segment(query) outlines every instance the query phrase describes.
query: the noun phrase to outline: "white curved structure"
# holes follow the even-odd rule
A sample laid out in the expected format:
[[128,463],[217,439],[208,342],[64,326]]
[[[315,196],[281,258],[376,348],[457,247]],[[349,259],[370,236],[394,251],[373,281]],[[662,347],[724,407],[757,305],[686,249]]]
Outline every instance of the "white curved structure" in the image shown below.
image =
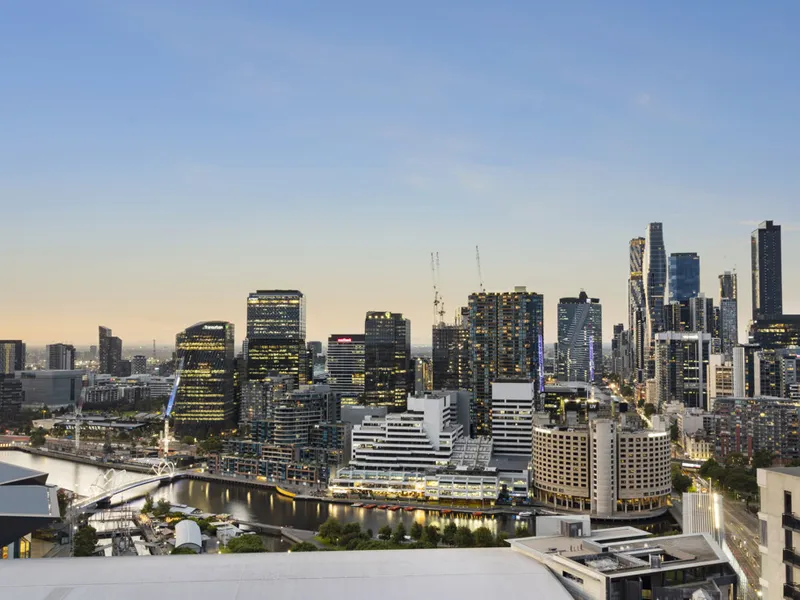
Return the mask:
[[198,553],[202,551],[202,536],[200,528],[196,522],[187,519],[179,522],[175,528],[175,548],[188,548]]

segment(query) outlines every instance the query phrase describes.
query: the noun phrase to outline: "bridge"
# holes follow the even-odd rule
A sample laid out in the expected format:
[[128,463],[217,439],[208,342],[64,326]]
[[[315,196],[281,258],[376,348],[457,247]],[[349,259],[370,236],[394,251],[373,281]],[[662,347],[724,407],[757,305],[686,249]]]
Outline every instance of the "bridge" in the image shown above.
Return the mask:
[[174,481],[186,477],[190,471],[176,471],[173,465],[160,465],[153,476],[130,482],[118,484],[119,476],[127,472],[110,469],[100,476],[91,487],[98,490],[97,494],[74,503],[71,509],[81,512],[109,506],[113,497],[146,485],[157,484]]

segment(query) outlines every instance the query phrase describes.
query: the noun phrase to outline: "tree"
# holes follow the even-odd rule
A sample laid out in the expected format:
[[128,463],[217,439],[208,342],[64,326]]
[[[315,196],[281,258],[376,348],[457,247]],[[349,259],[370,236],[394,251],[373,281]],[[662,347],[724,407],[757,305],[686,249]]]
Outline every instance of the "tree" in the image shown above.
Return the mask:
[[401,521],[396,527],[392,535],[391,541],[396,544],[400,544],[405,541],[405,537],[407,533],[404,525]]
[[92,556],[94,555],[97,542],[96,530],[92,527],[87,525],[79,528],[74,536],[73,543],[73,556],[80,557]]
[[483,526],[476,529],[473,534],[474,540],[474,545],[478,547],[491,547],[495,545],[495,538],[491,531],[487,527]]
[[438,546],[441,539],[438,526],[433,525],[429,525],[425,527],[424,534],[426,541],[434,546]]
[[508,537],[506,533],[501,531],[497,534],[496,539],[496,546],[501,547],[507,547],[511,545],[507,541]]
[[521,524],[517,526],[515,532],[515,537],[527,537],[531,535],[528,524]]
[[768,450],[764,449],[760,449],[754,453],[753,457],[751,462],[753,469],[768,468],[772,466],[773,461],[774,457],[772,453]]
[[44,428],[39,427],[38,429],[32,431],[30,435],[29,442],[32,448],[38,448],[44,445],[46,440],[46,436]]
[[679,433],[677,421],[674,421],[670,426],[670,437],[672,442],[676,442],[678,441]]
[[333,517],[329,517],[320,527],[319,532],[319,536],[329,542],[336,544],[342,534],[342,527],[339,521]]
[[730,454],[725,457],[725,467],[744,467],[747,465],[747,461],[743,454],[736,452]]
[[295,544],[290,550],[292,552],[309,552],[318,551],[318,548],[312,543],[306,541]]
[[471,530],[467,526],[462,526],[457,528],[454,539],[455,546],[461,548],[467,548],[475,546],[475,541],[474,536]]
[[387,524],[379,529],[378,534],[379,539],[386,541],[390,540],[392,536],[392,531],[391,527]]
[[141,510],[142,513],[152,513],[154,509],[154,504],[152,496],[148,493],[145,497],[144,503]]
[[241,535],[230,540],[227,546],[228,550],[232,553],[259,553],[267,551],[260,536],[256,535]]
[[650,418],[651,416],[657,412],[656,406],[654,404],[650,403],[646,403],[644,406],[644,413],[646,418]]
[[195,439],[193,436],[187,435],[180,439],[182,443],[186,445],[191,445],[195,443]]
[[410,529],[409,535],[413,540],[418,541],[421,539],[423,532],[423,528],[421,524],[415,521],[412,525]]
[[168,500],[164,499],[160,499],[157,503],[155,508],[152,513],[156,516],[160,516],[162,517],[168,514],[171,508],[171,504]]
[[445,527],[442,533],[442,542],[452,547],[455,543],[455,536],[457,532],[458,528],[456,524],[451,521]]
[[186,547],[179,547],[174,549],[169,553],[172,555],[194,555],[197,553],[190,548]]
[[674,489],[679,493],[684,493],[688,491],[692,485],[693,481],[691,477],[685,475],[679,471],[677,473],[673,473],[672,480],[672,484]]
[[342,528],[342,535],[359,535],[361,532],[361,528],[359,522],[352,522],[345,524]]

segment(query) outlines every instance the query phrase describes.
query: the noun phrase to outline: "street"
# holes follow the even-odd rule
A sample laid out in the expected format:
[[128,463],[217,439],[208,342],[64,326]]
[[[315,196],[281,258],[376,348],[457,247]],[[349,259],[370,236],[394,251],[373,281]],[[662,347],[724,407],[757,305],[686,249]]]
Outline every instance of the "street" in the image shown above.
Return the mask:
[[740,501],[723,498],[723,516],[725,527],[725,534],[728,545],[748,578],[749,589],[747,598],[755,598],[759,597],[760,588],[759,579],[761,571],[760,554],[758,547],[759,523],[758,518],[747,510],[745,503]]

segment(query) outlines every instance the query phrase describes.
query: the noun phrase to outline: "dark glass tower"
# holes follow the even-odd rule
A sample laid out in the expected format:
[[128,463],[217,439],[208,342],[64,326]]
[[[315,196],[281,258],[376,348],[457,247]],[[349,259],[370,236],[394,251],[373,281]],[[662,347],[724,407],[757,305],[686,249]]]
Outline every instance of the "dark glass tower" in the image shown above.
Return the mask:
[[688,300],[698,295],[700,291],[700,263],[699,256],[695,253],[672,253],[669,258],[669,284],[668,289],[670,302],[683,301]]
[[173,412],[177,429],[201,433],[220,430],[233,424],[235,417],[234,382],[234,325],[223,320],[196,323],[176,336],[176,348],[178,360],[184,362]]
[[602,347],[602,306],[597,298],[589,298],[583,290],[578,297],[560,299],[558,307],[558,330],[557,377],[561,381],[595,382],[602,377],[603,370]]
[[468,387],[469,355],[469,330],[466,321],[453,324],[438,323],[432,327],[432,354],[433,390],[454,390]]
[[719,329],[719,336],[721,340],[722,350],[727,360],[732,360],[734,346],[738,345],[738,312],[737,289],[737,274],[726,271],[719,276],[720,288]]
[[26,362],[26,348],[25,343],[21,340],[0,340],[0,374],[10,374],[16,371],[21,371],[25,370]]
[[773,225],[773,221],[766,221],[761,223],[751,236],[752,303],[753,311],[753,320],[775,318],[783,314],[782,296],[781,225]]
[[342,404],[357,404],[363,398],[365,381],[365,334],[335,334],[328,337],[327,348],[327,364],[328,378],[327,382],[333,392],[340,395]]
[[365,321],[365,384],[364,395],[367,405],[383,405],[395,410],[405,410],[407,395],[413,392],[414,386],[413,373],[411,369],[410,332],[410,321],[400,313],[371,311],[367,313]]
[[103,326],[99,326],[99,368],[98,372],[102,374],[119,375],[122,358],[122,340],[118,337],[112,335],[112,329]]
[[643,269],[645,249],[645,238],[640,237],[630,240],[629,282],[628,299],[629,320],[628,324],[630,344],[630,365],[637,383],[643,383],[645,379],[646,367],[645,337],[646,315],[646,298],[643,274]]
[[309,383],[310,354],[306,345],[305,296],[298,290],[259,290],[249,295],[247,303],[247,378],[251,381],[259,381],[275,373],[292,376],[294,387]]
[[543,395],[544,372],[543,357],[543,296],[526,290],[525,286],[515,288],[515,292],[497,293],[484,292],[471,294],[469,300],[470,368],[473,396],[471,411],[471,435],[491,435],[491,383],[501,378],[536,380],[537,406],[539,397]]
[[646,378],[653,377],[655,373],[654,358],[654,342],[655,332],[664,331],[663,312],[667,274],[667,263],[663,235],[662,223],[654,222],[647,226],[645,247],[644,270],[646,305],[646,325],[645,329],[647,361],[648,365]]
[[68,344],[59,343],[47,345],[48,363],[48,369],[53,370],[74,370],[75,366],[76,350],[74,346]]

